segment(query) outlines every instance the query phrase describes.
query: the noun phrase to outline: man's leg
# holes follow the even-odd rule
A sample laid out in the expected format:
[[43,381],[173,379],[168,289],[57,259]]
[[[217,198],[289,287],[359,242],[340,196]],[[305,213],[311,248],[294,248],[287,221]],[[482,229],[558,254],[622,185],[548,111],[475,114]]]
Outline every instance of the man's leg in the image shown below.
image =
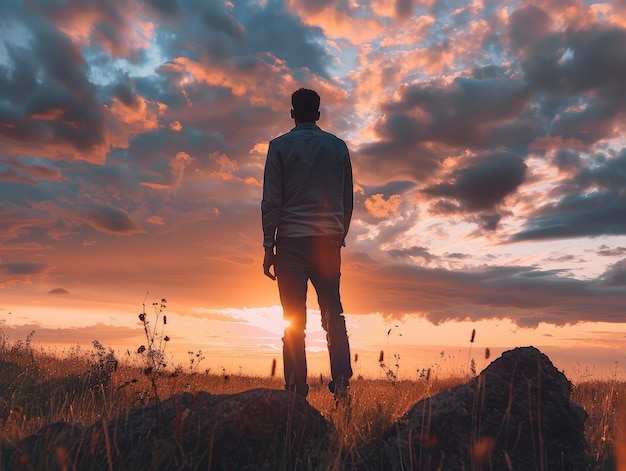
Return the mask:
[[326,335],[330,360],[332,383],[329,384],[329,389],[338,397],[346,396],[349,385],[349,380],[353,374],[351,366],[350,350],[344,315],[331,311],[327,310],[322,313],[323,323],[327,333]]
[[349,385],[349,380],[353,374],[351,366],[351,361],[349,343],[343,310],[340,299],[340,287],[341,241],[333,238],[321,238],[317,250],[316,258],[318,262],[315,272],[310,276],[317,293],[322,317],[322,325],[326,333],[330,361],[332,381],[328,386],[337,397],[344,396]]
[[281,303],[283,307],[284,319],[290,324],[285,328],[283,340],[283,357],[285,381],[285,389],[294,391],[300,395],[306,397],[308,393],[307,376],[307,366],[305,350],[306,298],[308,277],[306,268],[302,261],[301,250],[297,240],[280,241],[277,247],[276,271]]

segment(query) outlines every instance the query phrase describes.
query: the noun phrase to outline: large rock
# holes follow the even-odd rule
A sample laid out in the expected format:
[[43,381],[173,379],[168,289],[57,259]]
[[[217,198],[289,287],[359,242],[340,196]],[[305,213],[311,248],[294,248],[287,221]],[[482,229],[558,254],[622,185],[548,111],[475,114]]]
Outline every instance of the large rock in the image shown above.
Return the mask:
[[584,422],[587,416],[581,408],[570,402],[571,384],[562,373],[557,370],[546,356],[532,346],[507,351],[470,382],[420,401],[405,414],[391,433],[387,441],[388,450],[398,450],[402,469],[459,471],[464,470],[523,470],[577,471],[586,469],[586,442],[584,436]]
[[[255,389],[236,394],[213,395],[205,392],[176,394],[159,405],[136,408],[110,422],[100,421],[76,435],[77,428],[64,424],[56,424],[21,442],[13,456],[13,469],[60,469],[97,471],[113,469],[117,471],[222,469],[314,469],[316,459],[324,448],[329,426],[321,414],[300,397],[283,390],[267,389]],[[59,448],[63,448],[64,468],[57,466]]]

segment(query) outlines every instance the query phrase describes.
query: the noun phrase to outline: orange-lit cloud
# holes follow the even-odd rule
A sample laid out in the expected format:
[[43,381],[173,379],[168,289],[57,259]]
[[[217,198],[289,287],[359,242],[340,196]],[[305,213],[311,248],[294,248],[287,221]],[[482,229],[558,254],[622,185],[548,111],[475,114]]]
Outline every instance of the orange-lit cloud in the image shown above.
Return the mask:
[[316,2],[308,0],[289,0],[288,7],[292,11],[301,11],[305,13],[301,16],[302,20],[308,24],[321,27],[330,38],[346,38],[355,43],[363,42],[374,39],[384,31],[384,27],[381,21],[374,17],[360,17],[356,14],[359,8],[350,2],[333,1],[327,2]]
[[399,194],[391,195],[386,201],[383,194],[374,194],[365,201],[365,207],[371,215],[377,218],[385,218],[396,212],[400,206],[401,198]]

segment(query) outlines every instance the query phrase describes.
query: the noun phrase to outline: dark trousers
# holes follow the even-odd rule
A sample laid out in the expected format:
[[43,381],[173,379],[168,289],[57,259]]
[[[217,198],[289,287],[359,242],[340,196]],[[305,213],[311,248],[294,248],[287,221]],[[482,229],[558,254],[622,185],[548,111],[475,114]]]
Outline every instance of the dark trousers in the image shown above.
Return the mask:
[[282,238],[277,242],[275,267],[284,317],[290,324],[285,329],[283,340],[283,357],[286,388],[304,395],[308,392],[307,379],[307,366],[305,348],[306,303],[308,280],[310,280],[317,294],[322,320],[322,325],[326,333],[333,382],[346,381],[352,377],[352,373],[349,344],[339,293],[342,237],[311,237]]

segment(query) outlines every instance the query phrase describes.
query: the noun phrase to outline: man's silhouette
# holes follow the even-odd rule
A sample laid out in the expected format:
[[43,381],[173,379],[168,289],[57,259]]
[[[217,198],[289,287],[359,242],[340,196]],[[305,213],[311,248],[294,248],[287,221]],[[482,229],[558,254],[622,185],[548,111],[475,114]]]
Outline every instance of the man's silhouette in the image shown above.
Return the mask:
[[318,127],[320,97],[314,90],[300,89],[293,93],[291,115],[296,125],[291,131],[272,140],[269,145],[264,175],[263,198],[261,203],[265,253],[263,265],[265,275],[277,281],[285,319],[289,324],[285,329],[283,340],[283,352],[285,388],[306,397],[308,391],[305,347],[306,303],[307,286],[309,279],[316,290],[329,351],[332,379],[328,386],[337,398],[346,396],[352,374],[349,344],[340,296],[340,281],[341,249],[348,231],[353,209],[353,179],[349,152],[344,141]]

